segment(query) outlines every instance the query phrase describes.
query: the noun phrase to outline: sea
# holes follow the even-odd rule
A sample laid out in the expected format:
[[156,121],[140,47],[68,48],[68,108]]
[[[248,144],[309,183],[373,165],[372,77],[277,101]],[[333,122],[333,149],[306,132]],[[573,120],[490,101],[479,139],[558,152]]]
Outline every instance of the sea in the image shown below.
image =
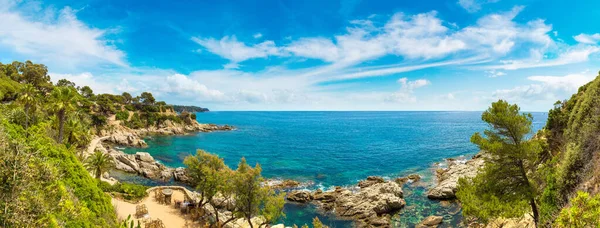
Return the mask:
[[[467,159],[478,152],[478,148],[469,141],[474,132],[481,132],[489,126],[481,120],[481,112],[398,112],[338,111],[334,112],[304,111],[269,112],[257,111],[210,111],[196,114],[200,123],[226,124],[235,126],[237,130],[220,132],[198,133],[182,136],[153,136],[146,138],[149,148],[122,148],[126,153],[149,152],[153,157],[167,166],[176,167],[183,166],[183,159],[200,149],[219,155],[234,170],[243,156],[251,164],[260,164],[264,178],[297,180],[304,183],[303,188],[329,190],[337,186],[354,187],[358,181],[370,176],[380,176],[391,179],[415,173],[423,177],[421,181],[403,186],[407,206],[392,218],[395,227],[412,227],[430,214],[444,216],[444,227],[459,227],[462,214],[456,203],[427,200],[426,191],[435,181],[434,170],[445,165],[445,158]],[[315,216],[331,227],[352,227],[352,222],[321,211],[313,205],[286,203],[284,211],[287,216],[280,221],[287,226],[309,224]],[[537,112],[533,114],[533,131],[541,129],[545,124],[547,113]],[[130,176],[128,180],[140,180]]]

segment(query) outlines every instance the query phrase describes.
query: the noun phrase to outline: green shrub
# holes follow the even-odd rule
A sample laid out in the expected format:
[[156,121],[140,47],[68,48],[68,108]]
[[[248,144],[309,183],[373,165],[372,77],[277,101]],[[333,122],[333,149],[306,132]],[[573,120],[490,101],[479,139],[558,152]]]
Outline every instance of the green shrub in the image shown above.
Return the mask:
[[129,104],[128,104],[124,106],[126,110],[131,111],[136,111],[135,107],[133,105]]
[[127,111],[118,111],[115,116],[116,120],[122,121],[126,121],[127,120],[129,116],[129,112]]
[[132,200],[138,200],[143,198],[147,196],[147,192],[145,191],[149,188],[146,186],[136,184],[126,183],[122,183],[120,186],[121,189],[121,193],[125,193],[124,194],[125,199]]
[[600,227],[600,195],[596,195],[592,197],[587,192],[583,192],[579,191],[575,197],[571,201],[571,206],[562,209],[556,221],[556,227]]

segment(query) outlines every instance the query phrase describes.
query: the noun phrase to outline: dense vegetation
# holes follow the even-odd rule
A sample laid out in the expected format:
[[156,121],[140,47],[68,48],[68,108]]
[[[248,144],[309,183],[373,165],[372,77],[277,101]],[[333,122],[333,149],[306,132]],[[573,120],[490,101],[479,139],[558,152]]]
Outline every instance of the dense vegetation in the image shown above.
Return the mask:
[[99,152],[86,158],[82,152],[89,143],[93,135],[104,129],[112,115],[121,125],[137,128],[157,126],[168,120],[175,123],[190,122],[195,118],[195,114],[184,112],[176,115],[172,107],[161,101],[156,101],[151,93],[145,92],[135,97],[126,92],[120,95],[104,94],[94,94],[91,88],[87,86],[80,87],[65,79],[61,79],[55,84],[51,82],[46,66],[28,61],[0,65],[0,148],[0,227],[28,227],[37,225],[55,227],[113,227],[117,225],[116,216],[108,195],[103,190],[116,193],[127,199],[135,199],[145,196],[145,187],[128,184],[121,184],[109,187],[92,177],[91,172],[98,180],[103,173],[112,167],[112,159]]
[[207,108],[204,108],[196,106],[190,106],[176,105],[171,106],[173,107],[174,111],[181,113],[182,112],[206,112],[211,111]]
[[109,197],[98,188],[96,180],[90,176],[76,155],[77,148],[86,145],[90,138],[88,115],[84,111],[86,102],[74,88],[56,86],[51,83],[45,66],[28,62],[23,63],[16,62],[6,65],[0,64],[0,84],[3,104],[0,105],[0,188],[0,227],[29,227],[33,226],[54,227],[114,227],[116,223],[116,216]]
[[[600,101],[600,76],[594,80],[583,86],[568,100],[556,102],[554,109],[549,111],[547,125],[528,140],[523,133],[529,133],[531,121],[527,114],[519,114],[517,105],[509,105],[502,101],[494,103],[490,109],[482,115],[482,119],[490,124],[490,130],[485,131],[486,139],[476,134],[471,140],[482,149],[488,152],[489,157],[483,170],[472,180],[461,179],[457,195],[464,207],[464,214],[481,222],[500,217],[509,218],[518,218],[530,213],[538,226],[549,227],[600,227],[600,176]],[[507,111],[498,107],[510,107],[511,111]]]

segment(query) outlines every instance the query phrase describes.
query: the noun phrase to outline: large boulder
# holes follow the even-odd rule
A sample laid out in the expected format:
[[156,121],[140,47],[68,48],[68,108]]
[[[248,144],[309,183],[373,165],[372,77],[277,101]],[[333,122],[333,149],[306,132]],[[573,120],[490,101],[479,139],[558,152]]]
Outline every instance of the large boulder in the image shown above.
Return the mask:
[[290,192],[289,192],[286,198],[287,198],[287,200],[295,202],[304,203],[310,202],[313,198],[313,197],[309,191],[292,191]]
[[480,155],[476,155],[472,159],[465,162],[454,160],[448,160],[448,168],[443,170],[437,171],[438,181],[437,185],[432,188],[428,190],[427,194],[428,198],[433,199],[445,200],[452,199],[456,198],[456,193],[459,179],[464,177],[467,178],[472,178],[476,176],[479,170],[484,164],[484,158]]
[[135,156],[136,160],[144,162],[152,163],[156,161],[154,159],[149,153],[145,152],[136,152]]
[[179,182],[186,183],[190,183],[191,179],[187,174],[186,169],[183,167],[177,167],[173,172],[173,174],[174,180]]
[[147,147],[147,146],[146,142],[138,137],[138,136],[131,133],[123,133],[119,132],[112,135],[107,139],[105,140],[116,144],[125,146],[140,147]]
[[391,227],[391,223],[390,215],[394,213],[405,206],[405,202],[403,198],[403,192],[399,184],[392,181],[384,182],[380,182],[381,179],[371,177],[370,179],[361,182],[363,187],[356,191],[344,188],[336,188],[336,190],[326,192],[318,191],[313,194],[313,199],[319,203],[323,209],[333,211],[339,216],[352,218],[358,222],[357,226],[364,227]]

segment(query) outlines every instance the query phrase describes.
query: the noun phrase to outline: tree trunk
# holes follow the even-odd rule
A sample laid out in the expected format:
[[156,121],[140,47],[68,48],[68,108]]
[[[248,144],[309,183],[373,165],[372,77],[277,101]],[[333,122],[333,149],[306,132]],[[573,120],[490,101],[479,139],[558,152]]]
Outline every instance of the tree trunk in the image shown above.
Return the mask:
[[250,226],[250,228],[254,228],[251,220],[251,217],[247,217],[247,220]]
[[533,213],[534,223],[535,223],[535,227],[538,227],[539,217],[537,206],[535,201],[532,197],[530,200],[530,205],[532,209]]
[[[29,125],[29,105],[25,105],[25,113],[26,117],[25,124],[25,130],[27,130]],[[28,136],[28,134],[26,131],[26,136]]]
[[518,164],[525,183],[531,191],[529,195],[530,199],[529,198],[529,203],[531,207],[532,210],[535,227],[538,227],[539,218],[539,214],[537,206],[535,201],[535,197],[533,194],[533,188],[530,183],[527,176],[524,166],[523,161],[519,160]]
[[65,110],[63,109],[59,111],[57,117],[58,115],[59,121],[59,130],[58,143],[62,143],[64,130],[65,114]]
[[101,180],[101,178],[102,172],[100,168],[99,167],[96,171],[96,179]]
[[211,204],[212,208],[213,207],[215,214],[216,221],[217,227],[221,227],[219,225],[219,215],[217,207],[216,207]]

